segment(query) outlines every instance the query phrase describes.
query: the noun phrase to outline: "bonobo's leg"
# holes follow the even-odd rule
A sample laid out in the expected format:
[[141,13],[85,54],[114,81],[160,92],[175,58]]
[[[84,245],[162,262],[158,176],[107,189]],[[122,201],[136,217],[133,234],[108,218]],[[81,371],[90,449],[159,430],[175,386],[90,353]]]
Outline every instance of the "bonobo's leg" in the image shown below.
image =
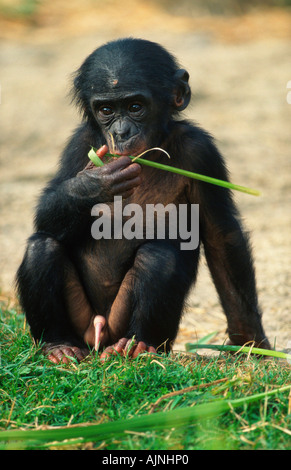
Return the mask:
[[230,218],[233,228],[223,238],[222,229],[219,236],[215,226],[209,229],[208,241],[204,244],[206,259],[222,304],[227,320],[228,327],[227,331],[229,336],[228,344],[235,345],[243,345],[250,342],[254,342],[255,346],[262,348],[272,349],[263,329],[260,309],[258,303],[256,288],[255,275],[251,253],[247,238],[236,223]]
[[[150,347],[157,348],[161,346],[164,350],[169,351],[177,333],[185,298],[196,276],[199,253],[196,249],[194,253],[180,251],[175,247],[167,242],[162,241],[146,242],[137,251],[133,267],[128,273],[128,283],[124,290],[123,296],[127,296],[127,305],[131,312],[125,337],[120,339],[117,343],[109,347],[102,353],[101,358],[105,358],[116,351],[120,352],[129,344],[127,340],[135,336],[137,348],[133,353],[133,357],[143,350],[151,351]],[[118,309],[118,295],[115,302]]]
[[[60,243],[44,233],[36,233],[29,239],[27,249],[22,263],[19,268],[17,275],[17,281],[19,296],[34,338],[45,342],[44,353],[48,354],[51,361],[57,363],[61,361],[68,362],[66,356],[76,357],[81,361],[89,352],[81,338],[76,332],[84,327],[83,323],[89,321],[90,316],[89,305],[81,291],[74,282],[73,268]],[[71,306],[75,301],[75,309],[72,316],[68,316],[68,298],[71,298]],[[78,318],[78,311],[82,311],[82,317]],[[66,296],[66,287],[71,294]],[[72,318],[74,318],[75,326],[72,325]]]
[[[108,356],[118,354],[126,354],[133,358],[137,357],[140,353],[147,352],[155,353],[156,349],[152,346],[149,346],[144,342],[128,337],[123,336],[128,334],[129,324],[133,308],[134,291],[136,279],[138,272],[134,263],[133,267],[128,270],[121,284],[117,294],[112,304],[106,323],[105,327],[102,328],[101,339],[101,344],[111,344],[101,353],[101,360],[105,360]],[[95,331],[91,328],[91,338],[88,334],[88,339],[91,339]],[[105,339],[103,335],[105,331]]]

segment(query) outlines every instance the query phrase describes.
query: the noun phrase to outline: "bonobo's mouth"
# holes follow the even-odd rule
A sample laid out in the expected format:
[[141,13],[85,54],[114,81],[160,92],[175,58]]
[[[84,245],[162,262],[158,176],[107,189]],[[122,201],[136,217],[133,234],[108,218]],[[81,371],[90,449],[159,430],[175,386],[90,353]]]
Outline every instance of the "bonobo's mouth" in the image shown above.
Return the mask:
[[141,154],[141,153],[146,149],[142,148],[139,150],[125,150],[115,149],[115,151],[110,152],[113,153],[116,155],[123,156],[133,156],[135,157]]
[[109,152],[113,154],[127,156],[137,156],[146,150],[146,147],[144,142],[135,137],[133,137],[124,142],[115,142],[113,143],[109,138],[109,142],[107,144],[109,148]]

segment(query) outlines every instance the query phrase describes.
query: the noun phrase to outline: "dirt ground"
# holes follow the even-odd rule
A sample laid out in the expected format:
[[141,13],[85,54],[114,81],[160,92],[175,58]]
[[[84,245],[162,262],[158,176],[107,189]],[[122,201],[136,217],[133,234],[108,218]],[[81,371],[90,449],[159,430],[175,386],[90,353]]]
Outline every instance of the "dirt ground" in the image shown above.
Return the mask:
[[[258,189],[263,195],[257,197],[236,193],[235,197],[251,236],[256,267],[258,289],[265,330],[271,342],[279,349],[285,349],[291,340],[290,301],[290,274],[291,252],[290,242],[291,214],[290,196],[291,180],[290,150],[291,146],[291,105],[287,103],[287,83],[291,78],[291,13],[285,10],[260,11],[236,17],[172,14],[152,1],[125,1],[120,9],[114,0],[105,3],[88,1],[80,2],[44,1],[32,21],[0,17],[1,112],[0,157],[0,284],[2,298],[13,297],[13,278],[23,255],[26,239],[32,231],[33,213],[36,201],[42,187],[55,171],[59,154],[70,134],[79,121],[79,117],[72,107],[68,96],[70,75],[93,49],[111,39],[131,35],[160,42],[179,58],[180,62],[190,72],[193,95],[192,105],[185,113],[185,117],[193,119],[213,134],[220,149],[227,159],[233,182]],[[192,342],[211,332],[218,331],[213,341],[219,343],[225,339],[225,319],[203,258],[198,283],[191,294],[176,343],[176,349],[183,349],[186,342]]]

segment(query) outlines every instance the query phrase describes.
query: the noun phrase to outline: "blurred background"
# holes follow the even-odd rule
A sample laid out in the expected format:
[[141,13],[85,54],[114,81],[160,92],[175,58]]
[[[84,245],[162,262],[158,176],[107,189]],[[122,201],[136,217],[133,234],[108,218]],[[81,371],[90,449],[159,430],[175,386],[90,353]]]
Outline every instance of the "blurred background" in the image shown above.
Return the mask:
[[[54,175],[60,152],[80,118],[70,103],[69,93],[72,73],[94,49],[109,40],[127,36],[139,37],[159,42],[178,58],[182,66],[190,72],[193,97],[191,106],[185,111],[185,117],[195,121],[214,135],[218,146],[227,160],[233,182],[258,189],[263,193],[259,198],[236,192],[235,197],[251,235],[256,267],[259,296],[264,316],[264,326],[271,342],[279,349],[285,349],[291,339],[290,303],[291,225],[290,191],[291,187],[291,105],[287,102],[288,83],[291,79],[291,0],[245,1],[239,0],[90,0],[0,0],[0,79],[1,93],[0,120],[0,299],[13,301],[15,297],[13,282],[15,273],[24,253],[26,240],[33,230],[33,212],[42,187]],[[175,348],[183,350],[185,342],[192,341],[217,330],[216,342],[225,340],[226,323],[203,257],[197,286],[191,294]]]

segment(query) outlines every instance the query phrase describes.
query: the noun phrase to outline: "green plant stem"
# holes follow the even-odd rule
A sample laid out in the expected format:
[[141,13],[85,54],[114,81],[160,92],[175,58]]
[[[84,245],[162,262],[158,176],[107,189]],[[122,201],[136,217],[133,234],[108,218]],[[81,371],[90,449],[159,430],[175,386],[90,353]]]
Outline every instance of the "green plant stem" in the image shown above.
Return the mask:
[[[260,195],[259,191],[253,189],[238,185],[229,182],[214,178],[203,175],[186,170],[154,162],[139,158],[137,162],[147,166],[155,167],[155,168],[175,173],[184,176],[206,182],[212,184],[238,191],[257,196]],[[129,158],[134,158],[133,156]]]
[[[235,190],[246,193],[252,195],[259,196],[260,192],[254,189],[249,188],[231,183],[226,181],[214,178],[185,170],[167,165],[147,160],[140,158],[138,158],[138,163],[147,166],[153,167],[162,170],[171,172],[194,179],[213,184],[230,189]],[[95,151],[92,147],[88,155],[93,162],[96,166],[101,166],[105,163],[100,164],[101,159],[96,155]],[[104,157],[120,157],[120,155],[106,153]],[[137,158],[136,156],[129,156],[132,160]]]
[[67,439],[83,439],[83,441],[93,441],[104,440],[111,437],[119,435],[127,431],[144,432],[148,430],[152,430],[163,429],[171,427],[181,427],[189,425],[201,419],[212,418],[226,412],[231,408],[236,408],[291,389],[291,385],[287,385],[274,390],[250,396],[232,400],[217,400],[192,407],[181,408],[165,412],[159,412],[152,414],[137,417],[127,420],[122,420],[96,425],[94,425],[58,428],[45,430],[35,430],[23,431],[19,430],[5,431],[0,432],[0,442],[13,442],[16,448],[18,443],[21,448],[21,442],[30,447],[36,446],[41,442],[48,442],[61,441]]
[[191,352],[191,350],[202,349],[209,349],[221,351],[240,352],[257,354],[262,355],[280,358],[291,360],[291,355],[283,352],[265,349],[253,347],[248,347],[229,345],[215,345],[195,343],[193,344],[187,342],[186,347],[187,352]]

